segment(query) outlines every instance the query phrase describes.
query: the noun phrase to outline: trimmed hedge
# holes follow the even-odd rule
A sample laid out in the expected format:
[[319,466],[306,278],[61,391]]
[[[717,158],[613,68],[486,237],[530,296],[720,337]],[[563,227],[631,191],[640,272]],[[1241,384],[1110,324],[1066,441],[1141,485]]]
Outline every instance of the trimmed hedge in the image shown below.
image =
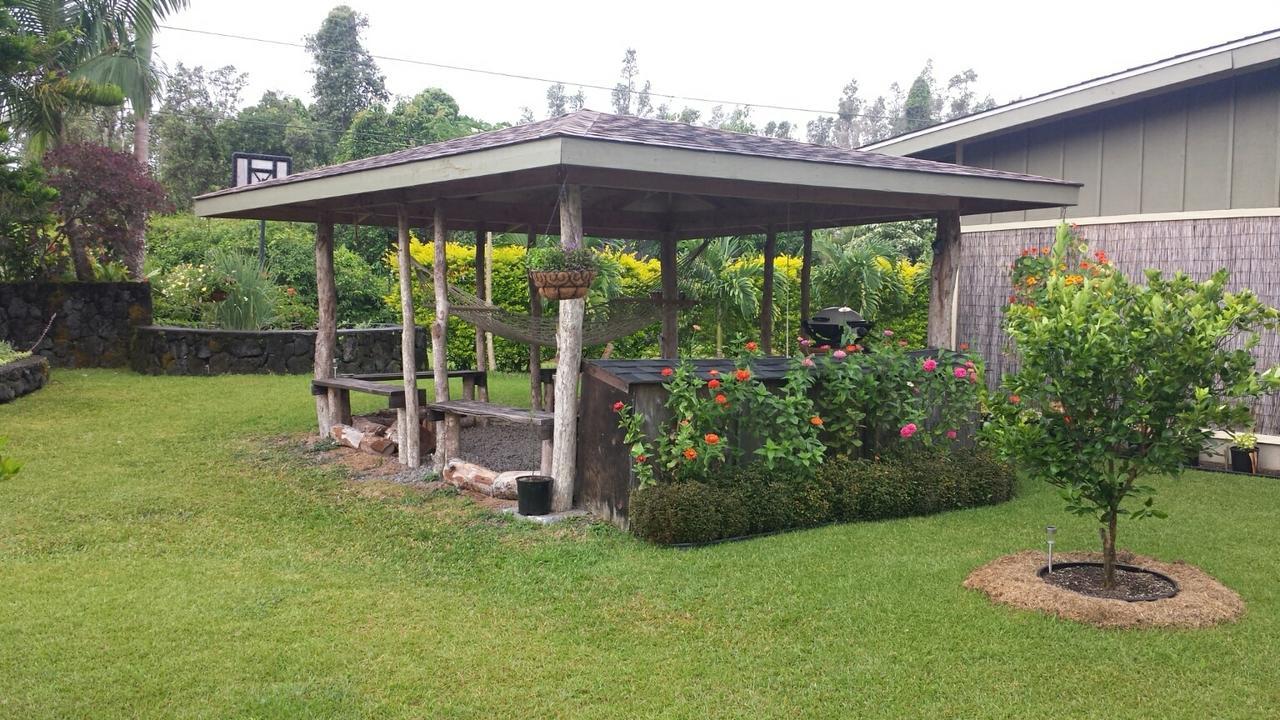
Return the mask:
[[1016,482],[1012,469],[982,450],[959,450],[943,454],[924,454],[881,460],[829,460],[813,475],[789,477],[772,476],[761,466],[754,464],[709,483],[686,482],[652,485],[631,493],[629,515],[631,531],[639,537],[659,544],[696,543],[830,523],[907,517],[1000,503],[1012,498]]

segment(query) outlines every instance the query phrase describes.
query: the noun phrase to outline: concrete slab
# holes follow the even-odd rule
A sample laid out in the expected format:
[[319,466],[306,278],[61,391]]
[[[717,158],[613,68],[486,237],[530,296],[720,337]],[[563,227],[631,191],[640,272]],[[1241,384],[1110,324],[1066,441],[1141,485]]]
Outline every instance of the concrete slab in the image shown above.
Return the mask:
[[545,525],[547,525],[578,517],[586,517],[589,513],[583,509],[572,509],[567,511],[538,516],[528,515],[522,515],[518,513],[516,507],[511,507],[500,510],[505,514],[509,514],[518,519],[525,520]]

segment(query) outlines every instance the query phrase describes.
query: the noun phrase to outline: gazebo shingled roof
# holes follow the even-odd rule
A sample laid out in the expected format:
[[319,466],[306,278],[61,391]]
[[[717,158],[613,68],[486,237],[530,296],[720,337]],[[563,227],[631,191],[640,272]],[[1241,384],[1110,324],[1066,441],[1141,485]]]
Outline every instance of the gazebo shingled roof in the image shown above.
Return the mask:
[[[447,368],[446,337],[448,312],[445,246],[448,230],[476,230],[476,267],[483,267],[481,231],[523,231],[531,247],[538,234],[559,234],[564,247],[578,247],[583,236],[658,240],[662,282],[662,355],[674,359],[678,349],[677,240],[749,233],[765,233],[759,345],[768,353],[772,342],[773,269],[778,231],[804,230],[799,306],[807,315],[813,229],[925,217],[937,217],[928,326],[929,344],[940,347],[954,345],[955,246],[959,243],[959,215],[1076,204],[1080,185],[1059,180],[735,133],[672,122],[581,111],[549,120],[441,142],[300,173],[274,181],[207,194],[195,199],[195,213],[202,216],[316,222],[318,321],[314,372],[317,379],[331,379],[335,339],[334,224],[397,226],[403,335],[402,361],[405,400],[397,427],[412,429],[418,410],[409,227],[431,227],[435,313],[431,328],[433,368]],[[555,380],[554,455],[550,461],[555,509],[566,509],[572,503],[576,468],[577,399],[584,300],[561,300],[557,320],[558,365]],[[332,389],[315,397],[321,434],[351,420],[344,396]],[[437,426],[436,469],[457,449],[457,417],[448,414]],[[419,463],[418,432],[407,431],[400,442],[400,461],[414,467]],[[435,399],[449,400],[448,379],[443,372],[434,377]],[[534,347],[530,357],[531,386],[537,388],[539,355]]]
[[1078,185],[1059,180],[737,133],[679,123],[583,110],[552,119],[454,139],[308,171],[274,181],[206,194],[196,199],[196,214],[260,219],[316,221],[324,216],[340,224],[396,225],[395,205],[408,202],[412,225],[425,224],[437,204],[444,201],[449,229],[470,229],[481,223],[495,230],[532,226],[549,235],[559,232],[553,211],[559,185],[576,184],[584,187],[583,227],[587,235],[644,239],[672,234],[678,239],[809,227],[832,227],[929,216],[952,209],[962,214],[1074,204]]

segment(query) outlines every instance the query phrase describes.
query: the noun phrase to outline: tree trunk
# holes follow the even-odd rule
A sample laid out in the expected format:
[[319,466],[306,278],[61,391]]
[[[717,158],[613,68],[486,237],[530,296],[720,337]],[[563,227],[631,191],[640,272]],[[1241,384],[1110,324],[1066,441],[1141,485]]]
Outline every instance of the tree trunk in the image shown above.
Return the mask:
[[806,225],[803,233],[802,262],[800,274],[800,320],[807,320],[810,315],[813,234],[812,228]]
[[[322,221],[316,224],[315,256],[318,314],[314,354],[314,377],[318,379],[331,378],[334,373],[333,362],[336,346],[336,287],[334,275],[334,227],[332,222]],[[321,437],[328,437],[333,424],[340,421],[335,416],[337,391],[316,396],[317,419]]]
[[927,345],[935,348],[954,349],[956,344],[953,335],[953,317],[957,282],[956,273],[958,259],[961,227],[958,212],[950,211],[939,214],[937,220],[936,238],[933,244],[933,260],[931,270],[930,295],[927,323]]
[[419,411],[416,381],[416,328],[412,288],[413,270],[410,251],[410,238],[408,208],[401,203],[397,208],[398,228],[398,249],[399,287],[402,310],[402,378],[405,395],[405,407],[398,411],[402,427],[406,428],[399,450],[399,462],[411,468],[419,468],[421,456],[419,425]]
[[[443,210],[438,204],[434,210],[433,233],[433,287],[435,306],[435,315],[430,329],[434,377],[434,397],[436,402],[449,401],[447,346],[447,324],[448,314],[446,245],[447,237]],[[433,463],[437,472],[443,471],[449,449],[450,431],[456,435],[458,429],[457,422],[437,422],[436,435],[436,449]]]
[[1117,519],[1117,508],[1111,508],[1108,513],[1107,522],[1107,527],[1099,529],[1102,536],[1103,546],[1103,586],[1109,590],[1115,587],[1116,543]]
[[91,282],[95,279],[95,275],[88,248],[88,243],[79,237],[79,233],[74,230],[67,233],[69,239],[70,251],[77,280],[83,282]]
[[[146,236],[147,216],[145,212],[139,219],[137,226],[130,229],[130,235],[123,259],[132,279],[142,280],[146,251]],[[150,172],[149,157],[149,112],[136,112],[133,136],[133,154],[136,161]]]
[[[551,474],[553,478],[552,509],[558,513],[572,508],[576,474],[576,462],[579,366],[581,362],[582,333],[585,299],[560,300],[557,330],[557,365],[555,374],[553,444]],[[566,250],[582,246],[582,196],[580,186],[562,187],[560,199],[560,219],[561,244]]]
[[760,308],[759,331],[760,335],[759,342],[762,352],[766,355],[772,354],[773,305],[774,293],[776,242],[776,232],[773,226],[768,226],[763,255],[763,278]]
[[660,350],[663,358],[673,359],[678,357],[678,314],[677,241],[673,234],[668,233],[661,236],[659,256],[662,294]]

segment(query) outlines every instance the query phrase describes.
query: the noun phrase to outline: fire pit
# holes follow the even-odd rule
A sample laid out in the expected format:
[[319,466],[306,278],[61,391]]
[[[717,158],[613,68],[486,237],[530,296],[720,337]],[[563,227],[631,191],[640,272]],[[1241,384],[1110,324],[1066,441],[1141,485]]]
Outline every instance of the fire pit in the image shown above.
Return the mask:
[[857,312],[848,307],[828,307],[819,311],[811,317],[802,321],[802,327],[809,337],[817,341],[834,345],[839,345],[845,342],[846,332],[856,340],[866,335],[872,325]]

